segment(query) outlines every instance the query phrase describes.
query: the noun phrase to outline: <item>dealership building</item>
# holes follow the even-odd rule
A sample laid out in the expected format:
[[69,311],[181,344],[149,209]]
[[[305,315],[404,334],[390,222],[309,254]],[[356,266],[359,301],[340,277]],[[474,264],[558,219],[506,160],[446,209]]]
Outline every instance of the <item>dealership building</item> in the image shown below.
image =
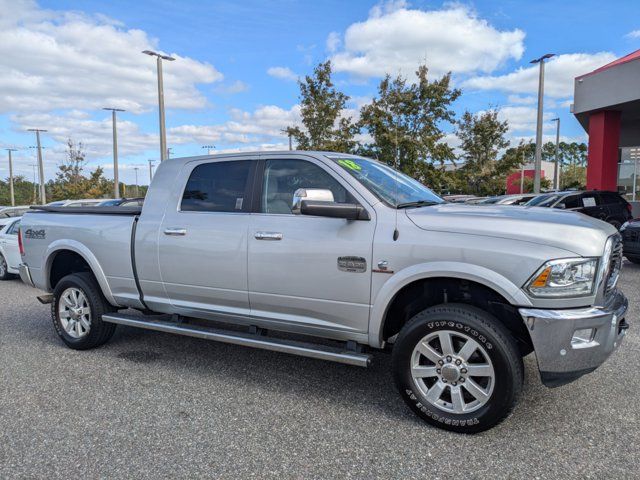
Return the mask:
[[572,112],[588,134],[587,189],[620,191],[630,201],[640,201],[639,177],[640,169],[640,49],[628,55],[618,59],[591,72],[583,74],[575,79],[574,101]]

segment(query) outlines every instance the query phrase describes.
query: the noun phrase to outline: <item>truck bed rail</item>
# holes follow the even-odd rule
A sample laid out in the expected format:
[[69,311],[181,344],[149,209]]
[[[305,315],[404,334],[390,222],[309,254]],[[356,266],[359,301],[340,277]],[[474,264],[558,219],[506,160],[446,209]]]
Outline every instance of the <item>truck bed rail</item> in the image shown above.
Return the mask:
[[70,214],[80,214],[103,215],[113,215],[136,216],[141,214],[142,207],[138,206],[128,206],[124,207],[118,206],[107,206],[101,207],[97,206],[87,207],[75,207],[53,206],[31,206],[30,209],[40,212]]

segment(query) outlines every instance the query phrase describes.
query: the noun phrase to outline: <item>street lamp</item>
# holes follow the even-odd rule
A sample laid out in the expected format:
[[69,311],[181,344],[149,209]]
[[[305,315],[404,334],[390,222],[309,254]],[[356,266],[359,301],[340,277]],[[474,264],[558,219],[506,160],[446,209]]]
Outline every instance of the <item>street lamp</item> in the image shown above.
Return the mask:
[[534,167],[535,169],[534,176],[534,193],[540,193],[541,175],[540,176],[542,151],[542,135],[543,113],[544,81],[544,66],[545,60],[555,56],[555,54],[548,53],[539,58],[532,60],[530,63],[534,64],[539,63],[539,69],[538,101],[537,114],[536,138],[535,159]]
[[148,159],[149,167],[149,185],[151,184],[153,176],[153,161],[152,159]]
[[215,147],[214,145],[204,145],[200,148],[205,149],[207,149],[207,153],[208,155],[212,155],[214,152],[212,151],[216,148]]
[[18,151],[16,150],[18,149],[10,148],[6,148],[7,153],[8,151],[9,170],[10,190],[10,194],[11,206],[15,206],[14,187],[13,171],[12,160],[12,152]]
[[135,175],[136,196],[137,197],[139,197],[138,177],[138,173],[139,167],[134,167]]
[[44,169],[42,155],[42,149],[40,139],[40,132],[47,132],[47,130],[41,129],[37,129],[33,128],[27,130],[36,133],[37,147],[37,152],[39,169],[40,183],[40,196],[41,204],[46,204],[46,198],[44,174]]
[[560,126],[560,118],[559,117],[551,120],[557,122],[556,136],[555,149],[555,159],[554,182],[554,189],[559,191],[560,187],[560,174],[561,166],[559,160],[559,148]]
[[167,159],[166,135],[165,124],[164,99],[163,86],[162,64],[162,60],[173,61],[175,60],[175,58],[149,50],[141,52],[150,56],[155,56],[157,59],[157,69],[158,91],[159,115],[160,141],[160,154],[161,152],[160,160],[163,161]]
[[114,176],[114,198],[116,199],[120,198],[119,178],[118,169],[118,156],[116,118],[116,112],[123,112],[126,110],[115,108],[103,108],[103,110],[110,111],[112,112],[112,121],[113,143],[113,154]]

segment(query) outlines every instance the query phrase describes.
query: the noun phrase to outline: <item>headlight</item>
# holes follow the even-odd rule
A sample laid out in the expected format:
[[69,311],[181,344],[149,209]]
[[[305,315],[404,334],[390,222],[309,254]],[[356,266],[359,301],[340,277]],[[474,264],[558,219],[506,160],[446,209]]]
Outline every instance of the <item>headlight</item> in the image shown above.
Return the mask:
[[572,259],[553,260],[546,263],[536,272],[528,282],[525,287],[530,294],[536,297],[570,297],[591,295],[593,293],[596,277],[598,260],[591,258],[576,258]]
[[620,230],[619,230],[621,233],[626,229],[629,224],[629,221],[625,221],[627,222],[624,222],[620,228]]

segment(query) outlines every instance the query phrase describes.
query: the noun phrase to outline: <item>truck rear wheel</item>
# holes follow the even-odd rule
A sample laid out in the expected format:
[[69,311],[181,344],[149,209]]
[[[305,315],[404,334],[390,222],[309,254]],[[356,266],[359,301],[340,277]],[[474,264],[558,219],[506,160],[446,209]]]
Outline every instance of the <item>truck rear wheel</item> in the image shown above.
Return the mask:
[[65,344],[72,349],[83,350],[94,348],[107,342],[114,333],[116,325],[108,323],[102,321],[102,315],[116,310],[110,305],[104,297],[92,273],[82,272],[66,276],[59,281],[53,292],[54,299],[52,303],[52,318],[55,331]]
[[523,364],[516,345],[506,328],[493,316],[475,307],[463,304],[441,304],[427,309],[416,315],[403,327],[393,348],[393,371],[396,384],[403,398],[410,408],[428,423],[444,429],[464,433],[477,433],[493,427],[506,418],[514,407],[523,385]]

